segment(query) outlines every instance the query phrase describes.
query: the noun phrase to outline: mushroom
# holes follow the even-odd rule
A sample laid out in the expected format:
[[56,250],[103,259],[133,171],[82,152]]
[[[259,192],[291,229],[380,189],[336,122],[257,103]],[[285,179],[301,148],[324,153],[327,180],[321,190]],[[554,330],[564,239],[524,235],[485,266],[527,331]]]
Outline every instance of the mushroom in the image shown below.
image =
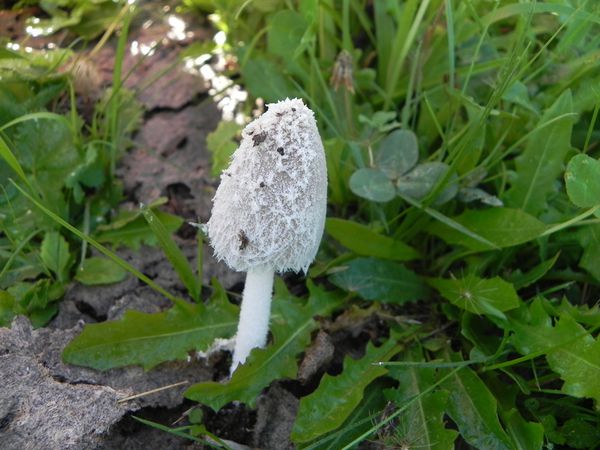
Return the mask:
[[213,199],[211,217],[207,224],[208,238],[218,260],[224,261],[232,270],[247,272],[231,369],[232,374],[239,364],[243,364],[253,348],[264,347],[267,339],[274,273],[287,271],[306,272],[317,252],[324,228],[327,197],[327,176],[325,156],[313,112],[299,99],[287,99],[267,106],[268,110],[257,119],[248,124],[242,132],[241,144],[232,157],[229,167],[222,173],[220,184]]

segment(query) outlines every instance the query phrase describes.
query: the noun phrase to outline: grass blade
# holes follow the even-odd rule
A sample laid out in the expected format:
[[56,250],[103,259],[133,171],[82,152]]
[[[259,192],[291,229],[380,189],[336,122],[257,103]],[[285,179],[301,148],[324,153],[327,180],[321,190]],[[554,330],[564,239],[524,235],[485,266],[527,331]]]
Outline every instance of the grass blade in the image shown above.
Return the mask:
[[143,207],[142,212],[150,228],[158,240],[160,246],[169,260],[181,280],[187,289],[190,296],[198,303],[200,295],[199,283],[187,259],[181,250],[177,245],[163,224],[154,212],[149,208]]
[[188,304],[184,301],[174,296],[138,270],[130,264],[111,251],[67,222],[59,216],[45,207],[41,202],[33,197],[11,179],[11,183],[30,201],[44,213],[56,222],[74,234],[81,239],[86,241],[91,245],[118,265],[139,279],[150,287],[175,303],[181,303]]

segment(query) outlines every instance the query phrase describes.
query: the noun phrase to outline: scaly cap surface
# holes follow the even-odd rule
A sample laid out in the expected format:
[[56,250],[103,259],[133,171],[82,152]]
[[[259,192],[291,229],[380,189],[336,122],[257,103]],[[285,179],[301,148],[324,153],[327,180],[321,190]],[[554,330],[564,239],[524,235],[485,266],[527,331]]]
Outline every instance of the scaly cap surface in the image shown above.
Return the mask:
[[225,261],[233,270],[246,271],[252,268],[271,267],[277,272],[306,270],[315,257],[323,233],[326,211],[327,181],[325,154],[312,111],[299,99],[287,99],[267,106],[267,112],[246,126],[242,133],[241,144],[232,157],[230,165],[221,175],[221,181],[214,197],[211,217],[207,224],[209,240],[218,259]]

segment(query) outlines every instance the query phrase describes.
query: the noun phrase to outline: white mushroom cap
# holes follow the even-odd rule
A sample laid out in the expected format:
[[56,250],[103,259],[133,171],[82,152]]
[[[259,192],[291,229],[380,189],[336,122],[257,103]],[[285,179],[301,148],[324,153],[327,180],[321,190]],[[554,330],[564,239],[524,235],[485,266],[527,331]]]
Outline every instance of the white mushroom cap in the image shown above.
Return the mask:
[[300,99],[288,99],[268,105],[268,111],[245,127],[242,133],[242,143],[233,155],[230,165],[221,175],[221,182],[214,197],[211,217],[207,225],[209,239],[218,259],[223,260],[233,269],[239,271],[260,268],[271,268],[278,272],[306,270],[315,257],[323,233],[326,211],[327,181],[325,155],[313,113]]

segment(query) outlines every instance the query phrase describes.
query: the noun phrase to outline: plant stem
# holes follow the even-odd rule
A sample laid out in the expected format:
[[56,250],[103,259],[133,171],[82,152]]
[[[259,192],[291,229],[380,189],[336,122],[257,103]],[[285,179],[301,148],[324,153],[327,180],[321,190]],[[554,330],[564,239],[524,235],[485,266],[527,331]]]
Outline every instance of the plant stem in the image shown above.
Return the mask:
[[231,368],[230,373],[232,374],[240,363],[244,363],[253,348],[265,347],[268,332],[274,273],[273,268],[261,268],[259,269],[252,269],[247,272],[246,281],[242,301],[241,310]]

